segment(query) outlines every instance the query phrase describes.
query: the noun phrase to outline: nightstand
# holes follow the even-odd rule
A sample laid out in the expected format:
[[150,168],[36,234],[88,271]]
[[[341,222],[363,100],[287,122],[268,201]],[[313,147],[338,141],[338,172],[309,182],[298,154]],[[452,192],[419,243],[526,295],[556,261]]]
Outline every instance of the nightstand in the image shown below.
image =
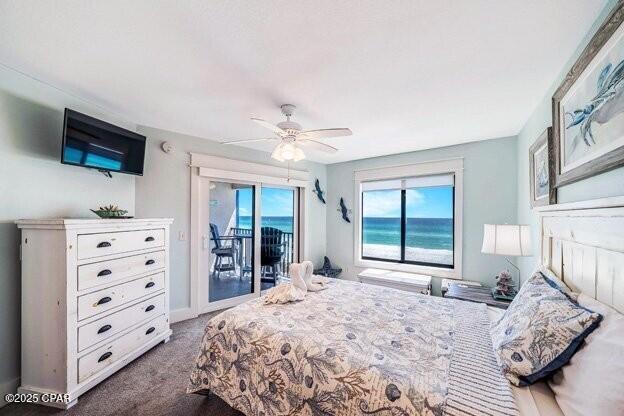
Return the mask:
[[473,286],[463,285],[460,283],[450,283],[448,286],[448,290],[442,295],[446,298],[475,302],[480,303],[485,303],[486,305],[496,307],[502,309],[507,309],[511,301],[496,300],[492,296],[490,287],[482,286]]

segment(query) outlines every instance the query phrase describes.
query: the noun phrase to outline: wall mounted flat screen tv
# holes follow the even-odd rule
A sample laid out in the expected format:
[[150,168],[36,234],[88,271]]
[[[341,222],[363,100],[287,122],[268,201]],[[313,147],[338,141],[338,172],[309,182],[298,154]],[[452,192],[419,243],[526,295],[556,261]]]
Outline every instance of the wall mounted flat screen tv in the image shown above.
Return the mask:
[[144,160],[146,137],[141,135],[69,109],[65,109],[61,162],[65,164],[87,167],[107,172],[117,172],[138,175],[143,175]]

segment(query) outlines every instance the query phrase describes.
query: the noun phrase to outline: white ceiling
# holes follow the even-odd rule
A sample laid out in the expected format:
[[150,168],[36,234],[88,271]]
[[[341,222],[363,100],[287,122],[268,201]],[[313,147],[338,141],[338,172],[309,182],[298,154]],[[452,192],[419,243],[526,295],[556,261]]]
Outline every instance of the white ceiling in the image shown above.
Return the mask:
[[[329,163],[428,148],[517,134],[606,4],[604,0],[537,0],[355,1],[274,1],[60,1],[0,0],[0,62],[113,111],[135,123],[216,140],[267,137],[267,132],[248,119],[255,115],[276,123],[281,120],[279,103],[293,103],[299,107],[294,119],[308,129],[349,126],[355,135],[325,141],[341,149],[336,155],[308,152],[309,159]],[[254,144],[248,146],[269,151],[272,146]]]

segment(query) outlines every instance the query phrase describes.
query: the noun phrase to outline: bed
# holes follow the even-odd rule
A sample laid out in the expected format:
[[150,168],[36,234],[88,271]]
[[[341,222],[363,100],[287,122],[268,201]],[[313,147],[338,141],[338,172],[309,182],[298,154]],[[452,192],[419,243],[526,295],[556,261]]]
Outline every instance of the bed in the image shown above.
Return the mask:
[[[251,301],[218,315],[208,323],[188,392],[210,390],[243,414],[364,415],[554,415],[561,414],[552,392],[544,382],[526,388],[512,388],[500,372],[493,354],[489,330],[491,320],[496,318],[485,305],[428,296],[336,279],[326,291],[308,294],[302,302],[285,305],[263,305],[261,298]],[[624,263],[624,209],[614,204],[608,207],[560,206],[543,211],[540,216],[541,261],[572,287],[622,311],[624,304],[624,279],[621,275]]]
[[[485,305],[451,300],[347,281],[334,280],[327,290],[308,294],[303,301],[284,305],[264,305],[262,299],[253,300],[220,314],[208,323],[196,369],[191,378],[192,390],[209,389],[235,408],[248,415],[263,414],[377,414],[384,412],[395,415],[459,414],[469,408],[483,411],[490,409],[492,415],[517,415],[510,387],[498,371],[490,342],[488,313]],[[481,384],[475,387],[475,378]]]

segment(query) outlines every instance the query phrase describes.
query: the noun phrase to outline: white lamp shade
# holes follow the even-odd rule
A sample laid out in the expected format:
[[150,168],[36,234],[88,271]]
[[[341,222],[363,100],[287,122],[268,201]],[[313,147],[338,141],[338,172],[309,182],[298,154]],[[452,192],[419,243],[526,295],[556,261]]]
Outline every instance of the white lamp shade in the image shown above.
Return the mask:
[[512,256],[527,256],[531,255],[531,248],[530,227],[527,225],[506,225],[484,224],[484,231],[483,238],[482,253],[503,255]]

